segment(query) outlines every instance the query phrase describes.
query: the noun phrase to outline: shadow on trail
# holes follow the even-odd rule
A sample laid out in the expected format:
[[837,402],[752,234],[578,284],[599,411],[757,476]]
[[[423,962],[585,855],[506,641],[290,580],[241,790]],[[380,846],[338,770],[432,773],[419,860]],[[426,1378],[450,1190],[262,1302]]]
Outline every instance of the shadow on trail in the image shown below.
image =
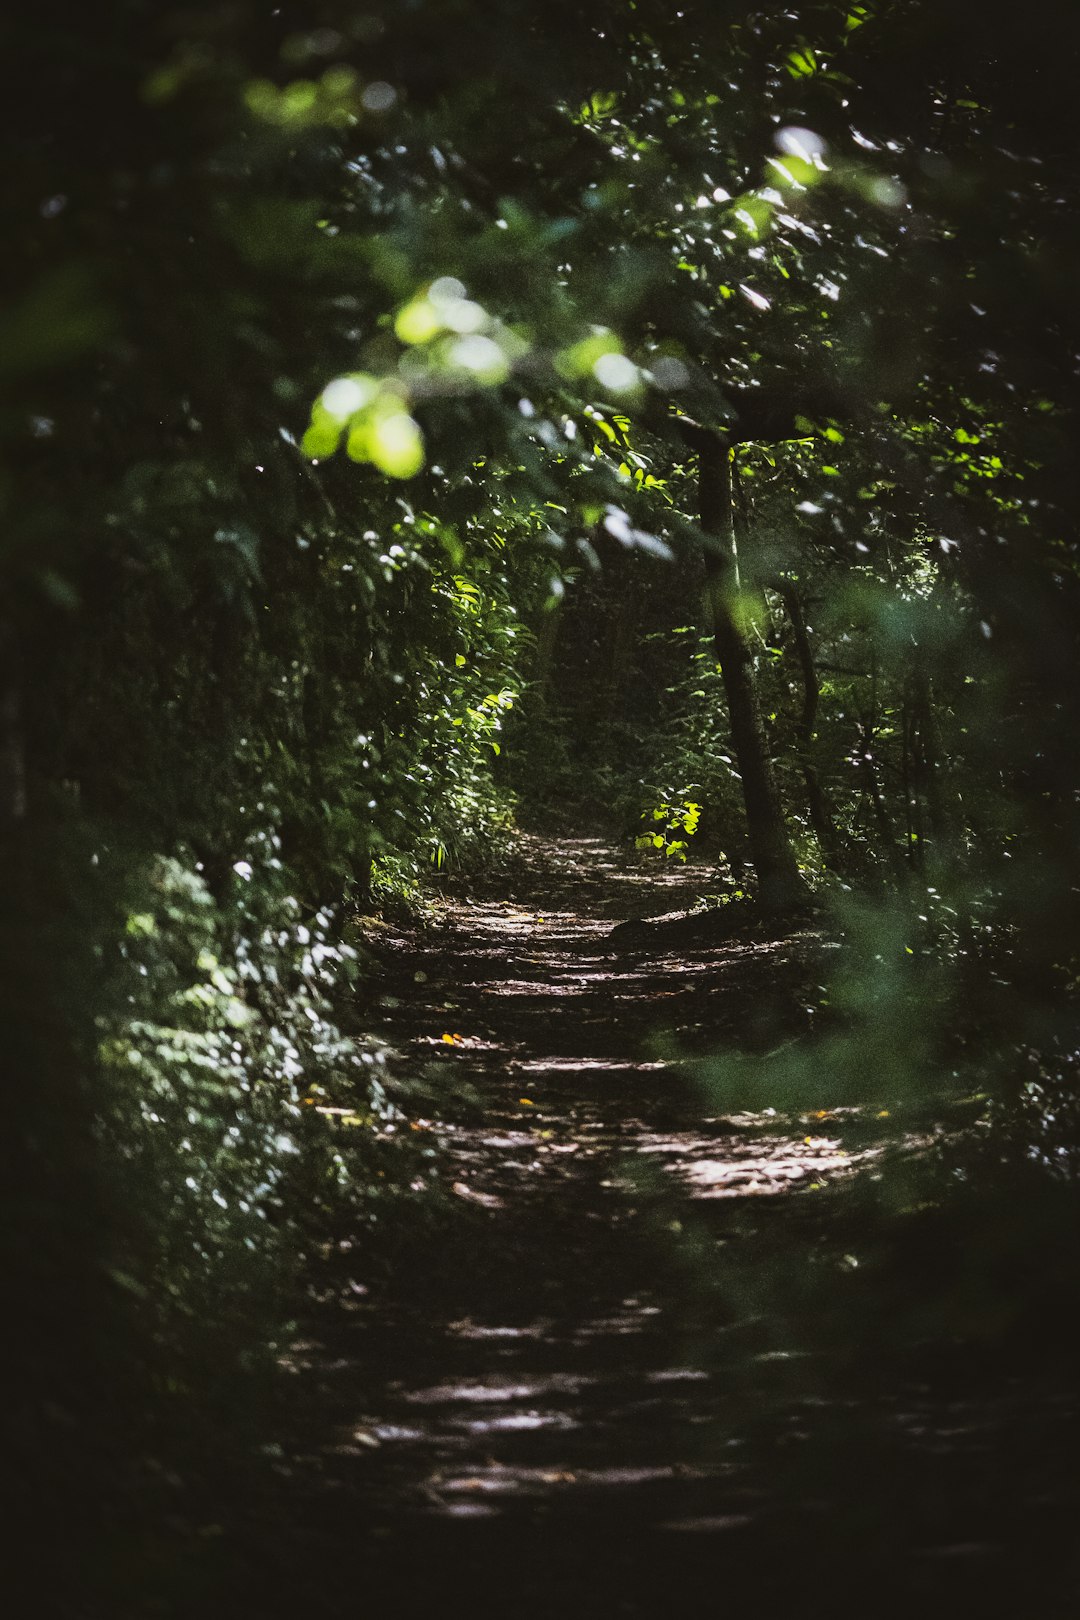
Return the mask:
[[319,1446],[285,1464],[295,1501],[262,1607],[338,1615],[421,1615],[449,1608],[533,1616],[678,1614],[730,1604],[806,1614],[976,1607],[984,1614],[1072,1613],[1062,1555],[1072,1536],[1075,1405],[1058,1373],[974,1363],[964,1344],[897,1347],[880,1293],[859,1281],[865,1231],[859,1195],[889,1155],[919,1153],[927,1140],[925,1120],[887,1138],[868,1112],[809,1097],[802,1112],[721,1112],[693,1080],[693,1055],[726,1047],[767,1049],[808,1032],[823,940],[813,935],[671,948],[660,929],[644,946],[610,939],[613,922],[687,907],[701,883],[685,873],[661,881],[592,840],[533,846],[506,896],[454,899],[434,929],[383,941],[382,1021],[414,1090],[407,1123],[436,1148],[441,1211],[380,1279],[367,1276],[361,1245],[342,1241],[292,1364],[319,1410],[336,1418]]

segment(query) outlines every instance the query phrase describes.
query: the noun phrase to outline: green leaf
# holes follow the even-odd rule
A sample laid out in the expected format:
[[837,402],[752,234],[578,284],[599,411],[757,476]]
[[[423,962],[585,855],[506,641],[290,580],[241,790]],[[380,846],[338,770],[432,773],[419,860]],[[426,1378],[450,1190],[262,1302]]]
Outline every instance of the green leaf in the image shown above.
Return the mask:
[[417,424],[409,414],[403,412],[377,417],[368,431],[368,457],[378,467],[392,477],[406,479],[413,477],[423,466],[425,460],[422,435]]

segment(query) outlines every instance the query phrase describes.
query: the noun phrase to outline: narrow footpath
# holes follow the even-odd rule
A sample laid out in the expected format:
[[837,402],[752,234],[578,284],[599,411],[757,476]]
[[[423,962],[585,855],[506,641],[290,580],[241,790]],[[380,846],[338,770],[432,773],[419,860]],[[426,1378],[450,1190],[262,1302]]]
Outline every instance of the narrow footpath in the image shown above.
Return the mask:
[[[1075,1494],[1044,1470],[1076,1412],[1064,1393],[951,1354],[899,1357],[863,1272],[873,1236],[864,1224],[883,1165],[928,1151],[935,1129],[926,1117],[897,1121],[889,1098],[846,1108],[819,1094],[776,1105],[739,1096],[727,1053],[779,1053],[812,1034],[830,942],[809,926],[781,939],[677,920],[709,884],[700,871],[660,871],[595,840],[525,841],[500,894],[458,895],[427,930],[379,932],[381,1030],[406,1081],[406,1119],[433,1187],[431,1212],[370,1277],[361,1241],[340,1243],[322,1305],[293,1353],[293,1367],[335,1419],[297,1466],[305,1483],[296,1519],[306,1543],[305,1613],[407,1616],[451,1610],[531,1616],[676,1614],[751,1602],[761,1613],[948,1612],[959,1602],[992,1614],[1056,1613]],[[279,1598],[298,1576],[281,1569]]]

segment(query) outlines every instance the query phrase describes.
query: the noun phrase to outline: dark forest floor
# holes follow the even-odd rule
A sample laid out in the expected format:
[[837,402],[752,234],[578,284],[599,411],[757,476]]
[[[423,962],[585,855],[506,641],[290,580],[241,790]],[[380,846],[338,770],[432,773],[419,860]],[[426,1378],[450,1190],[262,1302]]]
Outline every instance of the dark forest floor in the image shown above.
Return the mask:
[[619,920],[685,911],[703,887],[701,872],[655,870],[588,838],[554,844],[526,839],[495,886],[447,899],[433,927],[378,932],[382,1029],[413,1088],[408,1127],[437,1153],[438,1211],[369,1272],[362,1242],[337,1247],[290,1363],[319,1424],[284,1462],[271,1551],[264,1522],[249,1529],[256,1580],[228,1599],[230,1613],[407,1616],[452,1610],[534,1616],[675,1614],[745,1605],[767,1614],[973,1610],[1011,1616],[1074,1614],[1077,1404],[1062,1360],[937,1330],[938,1316],[920,1303],[953,1287],[931,1235],[914,1255],[875,1270],[874,1189],[930,1151],[941,1128],[933,1101],[898,1121],[895,1107],[834,1107],[829,1096],[809,1096],[787,1112],[740,1107],[703,1081],[702,1056],[736,1048],[768,1052],[807,1035],[829,941],[808,927],[786,937],[699,937],[684,925],[609,937]]

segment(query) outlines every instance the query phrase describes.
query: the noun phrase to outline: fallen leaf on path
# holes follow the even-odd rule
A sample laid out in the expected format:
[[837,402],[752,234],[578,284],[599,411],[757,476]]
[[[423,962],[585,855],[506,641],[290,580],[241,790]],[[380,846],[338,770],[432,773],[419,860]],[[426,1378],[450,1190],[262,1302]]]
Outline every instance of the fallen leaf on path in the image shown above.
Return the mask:
[[316,1113],[320,1116],[328,1119],[338,1125],[349,1127],[361,1127],[371,1124],[371,1119],[357,1113],[354,1109],[328,1106],[316,1106]]
[[503,1201],[497,1196],[480,1192],[470,1187],[466,1183],[458,1181],[450,1185],[452,1193],[466,1201],[482,1207],[494,1209],[503,1207]]

